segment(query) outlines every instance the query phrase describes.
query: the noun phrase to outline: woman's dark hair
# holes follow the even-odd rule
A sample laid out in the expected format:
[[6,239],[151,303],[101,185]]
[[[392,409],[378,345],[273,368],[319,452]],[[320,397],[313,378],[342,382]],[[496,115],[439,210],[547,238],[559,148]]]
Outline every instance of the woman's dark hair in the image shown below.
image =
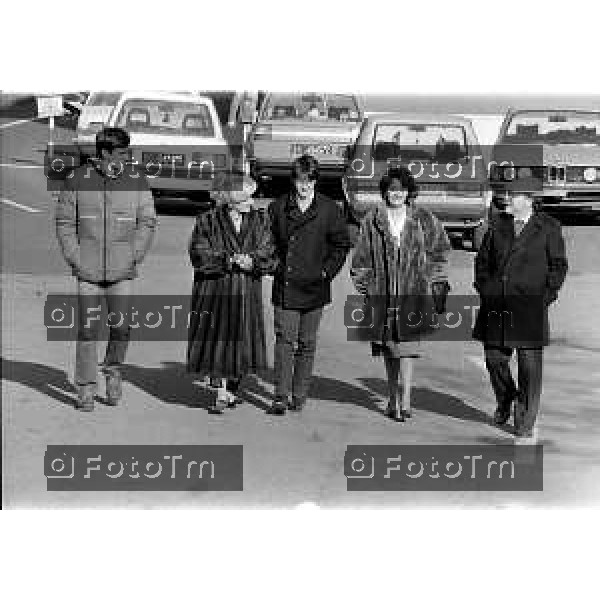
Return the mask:
[[408,190],[408,195],[406,199],[406,204],[408,204],[417,197],[418,191],[417,185],[411,172],[405,166],[399,166],[397,167],[393,167],[388,170],[387,174],[382,177],[379,185],[381,194],[384,199],[394,181],[398,181],[403,189]]
[[313,157],[307,154],[304,154],[293,162],[291,178],[293,182],[301,175],[307,175],[310,180],[317,180],[319,175],[319,168],[318,161]]
[[96,138],[96,150],[98,158],[102,158],[102,150],[106,150],[111,154],[115,148],[128,148],[130,144],[130,136],[124,129],[115,127],[106,127],[97,133]]

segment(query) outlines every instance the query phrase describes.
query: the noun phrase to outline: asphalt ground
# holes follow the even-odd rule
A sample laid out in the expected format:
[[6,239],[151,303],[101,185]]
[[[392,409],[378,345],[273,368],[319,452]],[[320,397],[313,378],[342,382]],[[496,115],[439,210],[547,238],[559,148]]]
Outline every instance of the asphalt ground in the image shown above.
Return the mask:
[[[248,380],[243,393],[247,402],[222,416],[209,414],[206,409],[211,392],[184,373],[185,342],[132,342],[124,372],[124,403],[115,409],[99,403],[95,412],[87,414],[73,410],[74,393],[69,383],[74,365],[74,342],[47,342],[42,312],[47,293],[74,291],[74,283],[57,247],[53,221],[53,199],[46,189],[38,151],[45,143],[47,128],[41,123],[26,122],[1,128],[1,195],[2,235],[2,342],[3,500],[6,507],[79,507],[226,506],[271,507],[313,502],[321,506],[395,506],[496,507],[516,504],[538,506],[595,505],[600,498],[600,372],[598,368],[600,353],[600,237],[598,227],[583,221],[565,223],[564,230],[571,270],[558,302],[551,310],[552,344],[546,349],[544,386],[539,431],[544,450],[544,492],[347,492],[342,463],[347,444],[510,444],[512,434],[489,423],[495,404],[483,363],[481,346],[473,341],[428,344],[424,358],[417,362],[414,398],[415,417],[406,423],[396,423],[384,418],[385,384],[383,365],[371,356],[365,344],[347,342],[342,310],[346,296],[353,293],[346,266],[334,283],[334,302],[325,310],[310,401],[302,413],[276,417],[264,412],[272,397],[272,381]],[[48,444],[244,444],[244,492],[47,492],[42,460]],[[167,201],[158,207],[160,222],[155,242],[136,282],[136,292],[144,294],[190,294],[192,275],[186,248],[194,221],[195,206],[185,200]],[[450,256],[450,279],[454,294],[472,293],[473,253],[456,248]],[[269,352],[272,361],[272,310],[269,303],[270,280],[263,283]],[[0,126],[16,121],[12,118],[0,120]],[[68,137],[68,129],[57,133]]]

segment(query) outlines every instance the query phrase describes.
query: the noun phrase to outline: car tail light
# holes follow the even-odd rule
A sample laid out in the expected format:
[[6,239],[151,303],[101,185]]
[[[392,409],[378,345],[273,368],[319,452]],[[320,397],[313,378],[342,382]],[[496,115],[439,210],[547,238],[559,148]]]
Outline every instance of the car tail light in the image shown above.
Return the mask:
[[255,140],[266,140],[264,139],[272,140],[272,128],[268,126],[258,126],[252,131],[251,137]]
[[88,134],[96,133],[102,130],[104,126],[105,125],[101,122],[91,122],[81,129],[81,133]]
[[142,162],[145,164],[151,163],[155,163],[160,164],[162,158],[160,153],[150,152],[143,152],[142,155]]
[[594,167],[588,167],[583,170],[583,178],[585,182],[591,183],[600,180],[600,171]]
[[225,168],[227,162],[225,154],[213,154],[198,152],[193,152],[192,155],[192,161],[199,164],[203,163],[212,163],[215,168]]
[[508,166],[502,165],[492,164],[490,170],[490,178],[494,181],[512,181],[517,175],[515,166]]
[[596,183],[600,181],[600,169],[592,166],[568,166],[566,169],[566,179],[568,182],[583,183]]

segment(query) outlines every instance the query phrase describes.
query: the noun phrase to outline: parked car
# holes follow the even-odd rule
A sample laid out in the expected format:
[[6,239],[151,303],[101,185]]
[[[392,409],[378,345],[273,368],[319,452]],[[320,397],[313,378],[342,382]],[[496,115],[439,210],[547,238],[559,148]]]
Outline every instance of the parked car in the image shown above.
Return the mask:
[[92,91],[89,95],[85,103],[81,107],[74,140],[75,145],[84,160],[88,157],[95,156],[95,140],[96,134],[108,121],[123,93],[118,91]]
[[[109,126],[123,127],[129,132],[131,139],[132,159],[146,168],[150,187],[155,195],[185,195],[210,203],[210,193],[219,174],[229,170],[234,159],[223,136],[216,110],[211,100],[193,93],[137,92],[124,92],[107,122]],[[154,165],[150,174],[149,164]]]
[[358,97],[354,95],[319,93],[269,93],[264,101],[258,119],[249,135],[248,144],[248,157],[253,170],[262,182],[274,184],[290,175],[293,161],[304,153],[312,154],[319,162],[322,177],[340,178],[344,172],[348,147],[354,143],[364,115]]
[[63,105],[72,117],[75,132],[71,143],[66,143],[54,146],[52,150],[52,160],[49,160],[49,148],[46,149],[46,174],[49,179],[59,181],[68,176],[72,169],[85,162],[96,155],[95,141],[96,135],[108,121],[123,92],[109,91],[94,91],[88,94],[63,96]]
[[600,111],[554,110],[512,110],[508,112],[502,125],[492,155],[497,165],[492,172],[492,184],[497,194],[509,193],[515,186],[532,191],[542,202],[543,207],[547,212],[559,214],[589,213],[600,216]]
[[370,114],[364,121],[355,145],[350,154],[343,181],[348,207],[356,220],[362,218],[368,210],[382,201],[379,186],[382,176],[395,166],[405,165],[414,176],[419,189],[416,205],[426,207],[441,220],[449,236],[469,242],[473,250],[478,250],[484,233],[491,199],[486,162],[470,120],[455,116],[394,113]]
[[265,96],[265,92],[237,91],[200,91],[199,94],[212,100],[218,115],[224,137],[229,145],[237,148],[239,153],[246,153],[246,144],[251,127],[256,122],[260,108]]
[[[220,174],[231,170],[234,160],[242,160],[224,139],[218,117],[212,101],[195,93],[157,92],[104,92],[90,98],[92,105],[88,103],[82,112],[76,145],[80,154],[70,163],[64,156],[68,149],[56,148],[54,164],[68,163],[68,167],[76,166],[95,155],[95,135],[104,126],[122,127],[130,134],[131,162],[144,174],[155,197],[164,195],[173,196],[184,195],[200,202],[212,204],[210,192],[214,190]],[[52,180],[68,176],[68,169],[62,169],[57,174],[49,167]]]

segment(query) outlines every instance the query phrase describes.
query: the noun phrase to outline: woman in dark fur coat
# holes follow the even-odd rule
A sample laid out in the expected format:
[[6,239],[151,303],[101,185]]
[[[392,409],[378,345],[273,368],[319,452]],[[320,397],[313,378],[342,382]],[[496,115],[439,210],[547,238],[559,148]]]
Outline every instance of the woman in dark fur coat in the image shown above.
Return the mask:
[[261,277],[275,271],[276,261],[268,213],[254,209],[252,196],[257,187],[255,181],[248,175],[240,175],[244,186],[229,185],[229,190],[217,193],[220,201],[216,208],[198,217],[189,246],[189,252],[195,274],[194,279],[187,359],[188,371],[211,377],[212,386],[217,388],[217,394],[211,408],[216,412],[222,412],[227,405],[235,406],[236,398],[234,394],[242,377],[250,373],[259,373],[266,368],[266,351]]
[[[446,267],[450,244],[442,224],[426,209],[413,207],[413,201],[417,194],[417,186],[411,173],[404,167],[396,167],[383,177],[380,184],[383,203],[364,217],[352,259],[351,273],[356,290],[365,296],[373,319],[373,326],[367,329],[373,356],[383,356],[388,379],[389,399],[386,415],[400,422],[411,416],[410,400],[413,366],[412,358],[420,356],[419,342],[422,336],[434,330],[415,326],[412,315],[426,315],[443,312],[439,307],[441,298],[443,305],[448,289]],[[399,376],[402,376],[402,395],[400,404]]]

